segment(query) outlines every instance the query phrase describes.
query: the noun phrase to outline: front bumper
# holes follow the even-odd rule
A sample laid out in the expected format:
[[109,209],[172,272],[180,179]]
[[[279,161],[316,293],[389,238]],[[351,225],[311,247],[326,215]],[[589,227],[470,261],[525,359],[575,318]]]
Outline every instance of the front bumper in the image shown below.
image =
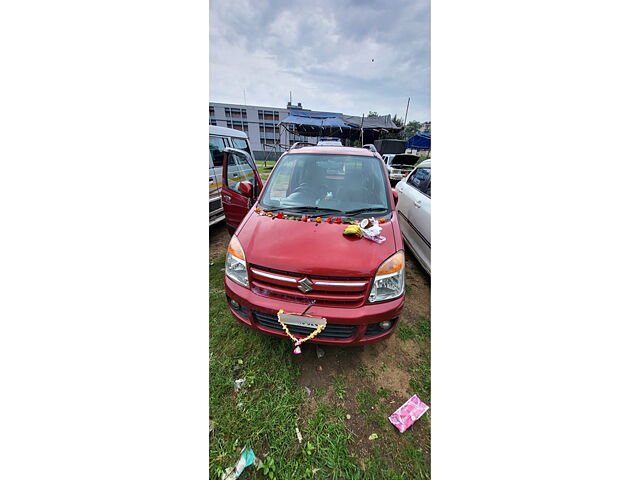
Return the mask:
[[[360,307],[344,308],[314,305],[306,312],[312,316],[327,318],[327,327],[324,332],[309,342],[322,344],[352,346],[359,346],[377,342],[388,337],[395,331],[404,302],[404,294],[396,299],[375,304],[366,304]],[[229,299],[235,300],[240,306],[239,312],[234,309],[228,304],[228,308],[234,317],[245,326],[264,333],[281,337],[287,337],[284,332],[273,319],[281,308],[287,313],[300,314],[305,310],[308,305],[297,302],[293,302],[280,298],[272,298],[257,294],[231,280],[225,274],[224,281],[226,293]],[[376,328],[377,323],[390,319],[394,323],[390,329],[383,332]],[[323,335],[330,335],[329,331],[336,332],[335,338],[329,338]],[[307,335],[293,334],[299,338]]]

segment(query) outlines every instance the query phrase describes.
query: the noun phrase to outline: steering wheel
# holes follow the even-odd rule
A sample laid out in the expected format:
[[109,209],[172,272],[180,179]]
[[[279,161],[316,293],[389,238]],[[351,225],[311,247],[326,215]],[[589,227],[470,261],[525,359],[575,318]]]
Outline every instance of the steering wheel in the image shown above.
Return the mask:
[[292,193],[297,193],[307,188],[308,188],[308,182],[305,182],[301,183],[296,187]]

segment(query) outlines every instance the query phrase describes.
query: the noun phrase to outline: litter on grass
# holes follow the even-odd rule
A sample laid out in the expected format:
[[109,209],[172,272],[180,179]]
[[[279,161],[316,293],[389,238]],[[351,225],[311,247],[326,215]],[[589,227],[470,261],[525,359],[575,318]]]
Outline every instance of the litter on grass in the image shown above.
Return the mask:
[[402,433],[405,431],[427,411],[430,408],[418,398],[417,395],[414,395],[395,411],[389,418],[390,422]]
[[235,380],[234,385],[234,391],[238,393],[242,385],[246,380],[247,379],[241,378],[243,379],[239,379]]
[[372,433],[368,438],[369,440],[373,440],[378,438],[378,435],[376,433]]
[[245,446],[241,453],[238,461],[234,467],[228,467],[225,471],[222,477],[222,480],[236,480],[244,470],[248,466],[252,465],[256,459],[255,455],[252,449]]
[[300,431],[298,427],[296,425],[296,429],[295,427],[297,438],[299,443],[302,444],[302,436]]
[[318,359],[322,358],[325,354],[325,352],[320,346],[316,344],[316,351],[317,357]]

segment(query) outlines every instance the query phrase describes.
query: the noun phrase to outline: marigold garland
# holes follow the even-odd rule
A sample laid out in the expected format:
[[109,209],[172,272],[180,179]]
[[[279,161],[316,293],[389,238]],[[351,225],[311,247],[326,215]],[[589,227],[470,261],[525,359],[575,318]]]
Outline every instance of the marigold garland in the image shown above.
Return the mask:
[[[314,219],[316,224],[324,223],[322,217],[318,216],[314,218],[310,218],[307,214],[300,217],[292,215],[285,215],[284,212],[279,212],[275,213],[271,211],[264,212],[260,207],[255,207],[255,213],[261,216],[268,216],[274,219],[282,219],[300,221],[307,223],[314,221]],[[350,218],[336,217],[329,217],[324,220],[325,223],[338,224],[349,224],[356,225],[360,223],[360,221]],[[385,218],[381,218],[378,220],[381,224],[386,222]]]
[[281,309],[277,313],[277,318],[284,331],[294,342],[295,347],[294,354],[301,354],[300,345],[308,340],[312,339],[321,332],[326,327],[326,323],[324,324],[319,324],[317,328],[306,337],[301,339],[299,339],[290,333],[286,324],[280,320],[280,315],[285,311]]

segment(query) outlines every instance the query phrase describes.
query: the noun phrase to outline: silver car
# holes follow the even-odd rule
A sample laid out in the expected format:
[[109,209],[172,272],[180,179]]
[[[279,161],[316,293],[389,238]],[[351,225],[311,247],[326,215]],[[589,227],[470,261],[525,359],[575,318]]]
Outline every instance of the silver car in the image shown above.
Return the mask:
[[401,180],[395,187],[398,194],[397,210],[402,233],[406,244],[414,254],[424,269],[431,275],[431,250],[430,237],[431,229],[430,225],[431,215],[431,160],[425,160],[418,165],[409,175]]

